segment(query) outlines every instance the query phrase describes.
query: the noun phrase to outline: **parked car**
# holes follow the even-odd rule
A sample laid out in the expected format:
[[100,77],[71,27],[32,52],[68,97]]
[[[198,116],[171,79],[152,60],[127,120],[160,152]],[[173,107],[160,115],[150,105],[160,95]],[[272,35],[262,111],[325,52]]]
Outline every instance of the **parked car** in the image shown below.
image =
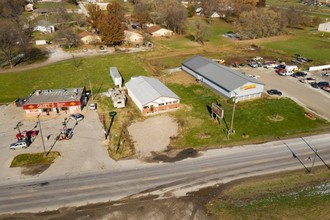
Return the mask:
[[74,113],[76,114],[72,114],[71,113],[70,118],[77,121],[80,121],[84,119],[84,116],[83,115],[79,113]]
[[275,69],[278,70],[285,69],[286,67],[286,65],[284,64],[280,64],[276,66]]
[[249,66],[253,68],[257,68],[258,67],[258,63],[253,61],[250,61],[248,64]]
[[92,110],[96,110],[97,108],[97,104],[96,103],[92,103],[89,105],[89,109]]
[[267,90],[267,93],[270,95],[276,95],[281,96],[282,94],[283,93],[278,90],[274,89],[269,89],[271,90]]
[[299,77],[303,77],[307,76],[307,73],[300,71],[297,72],[292,74],[291,76],[296,78]]
[[17,149],[21,148],[26,149],[28,147],[28,143],[25,141],[22,140],[18,141],[16,143],[12,143],[9,148],[14,150]]
[[322,82],[318,82],[317,84],[318,88],[321,88],[329,86],[329,82],[323,81]]

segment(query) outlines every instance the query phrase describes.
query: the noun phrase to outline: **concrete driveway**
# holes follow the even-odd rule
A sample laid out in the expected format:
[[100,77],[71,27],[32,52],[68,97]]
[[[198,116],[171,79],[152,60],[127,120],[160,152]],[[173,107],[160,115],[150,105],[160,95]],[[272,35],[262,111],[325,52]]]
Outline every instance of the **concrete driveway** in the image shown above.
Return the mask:
[[[56,137],[63,127],[62,123],[67,115],[61,115],[49,118],[45,117],[40,119],[46,152],[51,151],[59,151],[62,155],[47,170],[40,174],[41,177],[71,175],[78,175],[82,172],[96,171],[114,168],[118,164],[108,156],[106,148],[107,141],[104,141],[104,133],[96,111],[86,109],[82,112],[85,116],[84,120],[78,122],[78,125],[72,118],[67,122],[67,128],[73,128],[74,136],[69,140],[56,141]],[[11,105],[4,107],[2,105],[0,117],[1,122],[0,129],[1,139],[0,152],[0,181],[4,180],[30,178],[30,176],[25,176],[21,174],[21,168],[9,168],[11,162],[16,155],[26,153],[44,152],[41,135],[40,132],[29,148],[25,149],[10,150],[9,145],[17,141],[15,136],[18,130],[14,128],[19,120],[24,125],[20,126],[20,131],[35,129],[39,130],[36,118],[30,119],[25,117],[22,108],[15,107],[12,103]],[[46,139],[50,134],[50,140]]]
[[[257,79],[265,84],[265,92],[269,89],[277,89],[282,91],[283,95],[288,97],[304,107],[307,108],[326,120],[330,121],[330,94],[320,89],[316,89],[312,87],[308,84],[299,83],[299,79],[288,76],[280,76],[272,69],[256,68],[244,67],[238,71],[244,72],[248,75],[256,75],[260,76]],[[319,81],[324,81],[324,79],[315,78]]]

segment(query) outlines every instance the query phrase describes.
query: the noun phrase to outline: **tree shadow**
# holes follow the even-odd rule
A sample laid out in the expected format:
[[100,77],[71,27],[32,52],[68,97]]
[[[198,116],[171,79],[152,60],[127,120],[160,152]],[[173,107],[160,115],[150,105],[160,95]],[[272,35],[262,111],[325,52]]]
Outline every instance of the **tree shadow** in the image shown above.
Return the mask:
[[[97,92],[93,94],[92,95],[94,99],[98,96],[102,88],[103,85],[103,81],[97,90]],[[94,94],[95,94],[95,95],[94,96]]]

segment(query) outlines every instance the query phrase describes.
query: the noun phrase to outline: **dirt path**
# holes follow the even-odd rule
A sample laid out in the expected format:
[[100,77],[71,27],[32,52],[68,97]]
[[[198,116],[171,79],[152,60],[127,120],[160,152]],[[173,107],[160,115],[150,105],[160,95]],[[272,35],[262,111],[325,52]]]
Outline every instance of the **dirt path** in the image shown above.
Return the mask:
[[138,156],[141,157],[151,156],[152,152],[157,152],[166,150],[168,145],[170,144],[170,137],[177,135],[178,130],[178,126],[174,119],[169,116],[165,115],[159,115],[152,117],[140,122],[136,122],[129,126],[128,130],[133,139],[135,143],[135,148]]

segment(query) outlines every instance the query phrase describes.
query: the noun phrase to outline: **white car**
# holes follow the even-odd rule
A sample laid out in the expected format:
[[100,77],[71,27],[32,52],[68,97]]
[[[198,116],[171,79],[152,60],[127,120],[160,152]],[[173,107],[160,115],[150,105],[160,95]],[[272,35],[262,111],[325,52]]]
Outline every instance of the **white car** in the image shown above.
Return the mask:
[[92,103],[89,105],[89,109],[92,110],[96,110],[97,108],[97,104],[96,103]]
[[20,140],[21,141],[17,141],[17,142],[10,145],[10,149],[14,149],[13,150],[20,148],[24,148],[24,149],[28,147],[28,145],[26,141]]

